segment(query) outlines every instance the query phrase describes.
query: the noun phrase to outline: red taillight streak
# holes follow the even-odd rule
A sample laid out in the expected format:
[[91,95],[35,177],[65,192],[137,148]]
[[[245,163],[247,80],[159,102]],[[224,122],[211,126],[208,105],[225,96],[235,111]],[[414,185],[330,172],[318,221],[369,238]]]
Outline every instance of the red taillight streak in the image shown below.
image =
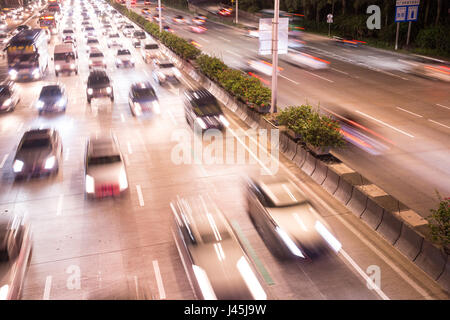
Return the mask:
[[348,138],[365,147],[371,148],[372,149],[373,147],[365,142],[361,139],[341,129],[340,130],[341,134],[342,134]]
[[257,78],[258,79],[262,82],[267,85],[269,85],[269,81],[268,81],[257,75],[251,72],[248,73],[248,74],[253,77]]
[[[267,65],[272,67],[272,64],[266,61],[262,60],[259,61]],[[280,71],[285,70],[281,67],[278,67],[279,72]]]
[[319,58],[305,53],[300,53],[303,55],[319,61],[323,62],[327,64],[330,64],[330,62]]
[[450,74],[450,72],[445,71],[435,67],[429,66],[425,66],[426,68],[441,72],[446,74]]

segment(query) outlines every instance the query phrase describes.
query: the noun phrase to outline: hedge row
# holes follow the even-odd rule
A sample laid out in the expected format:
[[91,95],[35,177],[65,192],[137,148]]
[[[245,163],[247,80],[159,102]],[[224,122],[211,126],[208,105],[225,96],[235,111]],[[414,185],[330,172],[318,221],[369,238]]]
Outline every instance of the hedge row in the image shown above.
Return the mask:
[[218,83],[228,92],[249,106],[258,110],[263,110],[260,108],[266,108],[270,105],[271,99],[271,90],[261,84],[260,80],[249,76],[238,70],[230,68],[219,59],[205,54],[201,54],[201,51],[184,39],[165,31],[159,32],[159,25],[149,21],[140,15],[118,3],[113,0],[109,0],[112,6],[121,13],[140,26],[147,32],[185,60],[190,60],[194,61],[205,75],[212,80]]

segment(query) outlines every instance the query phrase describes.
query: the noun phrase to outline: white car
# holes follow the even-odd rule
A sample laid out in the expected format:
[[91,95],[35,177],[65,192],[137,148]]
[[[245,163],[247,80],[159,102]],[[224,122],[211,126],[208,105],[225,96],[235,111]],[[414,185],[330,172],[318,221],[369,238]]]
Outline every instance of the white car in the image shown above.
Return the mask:
[[329,68],[330,62],[311,55],[293,50],[289,50],[287,54],[282,57],[283,60],[304,68],[312,69],[316,70]]
[[154,70],[152,74],[156,82],[160,85],[162,85],[166,83],[179,83],[179,78],[181,78],[181,74],[179,70],[175,67],[173,63],[169,61],[164,61],[154,60],[153,65],[154,63]]
[[106,59],[103,53],[97,48],[92,48],[89,55],[89,69],[96,68],[107,68],[107,64]]
[[124,67],[130,67],[134,68],[135,64],[135,61],[132,56],[130,51],[127,49],[118,49],[116,55],[116,61],[115,63],[117,68]]

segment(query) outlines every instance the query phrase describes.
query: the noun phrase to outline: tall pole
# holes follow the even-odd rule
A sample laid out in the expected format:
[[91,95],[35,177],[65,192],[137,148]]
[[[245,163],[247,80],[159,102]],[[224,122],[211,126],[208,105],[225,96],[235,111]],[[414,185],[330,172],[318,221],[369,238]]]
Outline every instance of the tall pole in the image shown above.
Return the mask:
[[159,14],[159,31],[162,32],[162,17],[161,17],[162,15],[161,0],[158,0]]
[[235,23],[238,24],[238,0],[236,0],[236,19]]
[[273,113],[277,112],[277,86],[278,64],[278,37],[279,15],[279,0],[275,0],[274,12],[274,16],[272,24],[272,54],[273,52],[272,59],[272,88],[271,107],[270,112]]
[[410,21],[409,20],[408,31],[407,36],[407,40],[406,44],[408,47],[410,39],[411,27],[412,22]]
[[399,22],[397,22],[396,37],[395,46],[395,50],[399,49],[398,48],[398,44],[399,32]]

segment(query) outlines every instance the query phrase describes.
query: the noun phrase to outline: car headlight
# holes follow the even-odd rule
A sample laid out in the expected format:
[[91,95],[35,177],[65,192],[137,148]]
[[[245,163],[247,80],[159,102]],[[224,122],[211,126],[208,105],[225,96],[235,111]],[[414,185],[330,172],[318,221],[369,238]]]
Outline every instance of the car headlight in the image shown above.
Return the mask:
[[87,90],[87,94],[90,95],[94,94],[93,93],[93,89],[92,88],[88,88]]
[[118,58],[117,57],[116,62],[117,64],[121,64],[122,62],[122,60]]
[[42,109],[44,106],[45,105],[43,101],[39,100],[38,101],[36,104],[37,109]]
[[33,75],[35,75],[39,73],[39,68],[35,68],[32,72]]
[[66,100],[63,98],[62,98],[58,100],[57,105],[59,107],[64,107],[66,103]]
[[301,251],[296,245],[294,242],[284,230],[277,226],[276,229],[276,231],[282,240],[286,245],[293,255],[303,258],[305,258]]
[[230,126],[229,125],[229,123],[227,119],[222,115],[220,115],[219,118],[220,122],[226,127]]
[[44,168],[47,169],[52,169],[54,167],[56,158],[54,157],[56,156],[52,156],[48,158],[47,158],[45,162]]
[[89,60],[89,65],[90,65],[94,62],[92,60]]
[[0,289],[0,300],[6,300],[8,296],[9,290],[9,285],[5,284],[7,285],[3,285]]
[[237,263],[237,267],[243,279],[255,300],[266,300],[267,296],[265,292],[244,256],[242,256]]
[[94,180],[91,176],[87,175],[86,174],[85,181],[85,187],[86,193],[94,193]]
[[193,270],[198,284],[205,300],[217,300],[217,298],[215,294],[210,281],[205,271],[200,267],[196,265],[192,265]]
[[111,87],[107,87],[106,90],[106,91],[109,95],[112,91],[112,88]]
[[134,64],[135,63],[135,59],[133,57],[132,59],[131,57],[130,62]]
[[9,106],[10,105],[12,101],[11,98],[9,98],[3,102],[3,106]]
[[202,129],[207,129],[207,127],[205,123],[202,118],[198,117],[197,116],[196,121],[200,126]]
[[164,80],[166,77],[162,72],[158,72],[158,76]]
[[119,185],[120,191],[122,191],[128,188],[128,183],[125,169],[123,168],[122,168],[119,175]]
[[20,160],[15,160],[13,166],[13,171],[16,173],[18,173],[22,171],[24,164],[24,162]]
[[75,64],[70,64],[70,68],[73,69],[75,69]]
[[153,107],[153,111],[157,114],[160,114],[161,110],[160,112],[160,106],[159,102],[155,100],[155,101],[152,102]]
[[174,68],[176,67],[172,68],[172,70],[176,77],[181,77],[181,75],[180,71],[176,68]]
[[106,59],[104,59],[102,60],[103,64],[106,64],[106,62],[107,64]]
[[18,72],[14,69],[12,69],[9,71],[9,75],[13,77],[15,77],[16,76]]

